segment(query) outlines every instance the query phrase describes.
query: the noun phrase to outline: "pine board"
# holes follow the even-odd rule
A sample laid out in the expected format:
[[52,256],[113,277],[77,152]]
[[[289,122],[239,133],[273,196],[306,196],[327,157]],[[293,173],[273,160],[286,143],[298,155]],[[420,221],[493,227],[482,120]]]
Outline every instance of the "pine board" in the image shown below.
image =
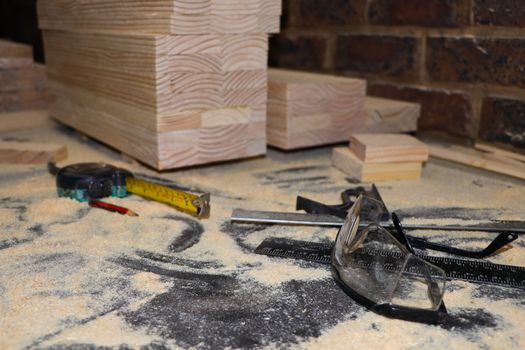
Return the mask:
[[366,163],[386,163],[409,162],[424,162],[428,160],[428,148],[425,144],[414,137],[409,135],[399,134],[354,134],[350,136],[350,148],[359,159]]
[[140,32],[144,33],[190,35],[217,33],[222,34],[249,33],[277,33],[279,29],[279,19],[281,12],[281,0],[243,0],[241,7],[239,1],[225,0],[155,0],[146,2],[141,0],[93,0],[87,1],[53,0],[53,1],[38,1],[39,24],[42,29],[46,29],[91,32],[107,32],[114,31],[136,33]]
[[366,123],[364,109],[366,81],[357,79],[279,69],[268,69],[268,141],[270,145],[287,150],[329,144],[346,141],[353,127]]
[[63,145],[43,143],[21,142],[0,142],[0,164],[46,164],[51,161],[59,162],[65,160],[67,157],[67,148]]
[[489,153],[470,148],[448,144],[443,144],[431,142],[427,142],[431,157],[438,158],[497,173],[515,177],[521,179],[525,179],[525,162],[503,157],[499,154]]
[[345,173],[362,182],[396,181],[397,180],[414,180],[421,178],[422,166],[421,162],[387,163],[365,163],[358,158],[348,147],[341,147],[333,149],[332,160],[332,165]]
[[476,149],[506,158],[515,160],[523,162],[525,162],[525,154],[510,151],[506,149],[501,148],[491,144],[489,144],[477,142],[475,145]]
[[23,111],[14,112],[8,113],[0,113],[0,132],[23,129],[39,127],[46,124],[50,121],[49,112],[46,110],[25,110]]
[[54,91],[67,90],[68,99],[58,99],[52,108],[51,115],[58,120],[127,154],[159,170],[183,167],[200,164],[262,155],[266,153],[265,121],[252,116],[250,107],[242,107],[213,110],[188,111],[176,114],[165,115],[149,112],[95,96],[85,90],[64,86],[55,82],[50,82]]
[[238,106],[266,104],[266,62],[268,43],[266,35],[199,36],[189,38],[167,37],[151,35],[139,35],[135,36],[86,34],[44,31],[48,70],[50,79],[57,82],[86,89],[99,96],[127,103],[143,109],[163,113],[181,112],[194,109],[213,109],[230,107],[233,103]]

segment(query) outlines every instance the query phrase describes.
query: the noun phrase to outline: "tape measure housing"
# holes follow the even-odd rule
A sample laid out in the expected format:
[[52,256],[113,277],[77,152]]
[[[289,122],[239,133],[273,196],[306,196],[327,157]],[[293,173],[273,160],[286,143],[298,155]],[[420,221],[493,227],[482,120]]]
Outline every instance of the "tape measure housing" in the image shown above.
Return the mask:
[[56,177],[57,191],[59,197],[65,197],[75,199],[81,202],[87,202],[92,199],[96,199],[113,196],[122,198],[127,196],[128,192],[126,188],[126,178],[134,175],[127,170],[119,168],[103,163],[79,163],[61,168],[58,172]]

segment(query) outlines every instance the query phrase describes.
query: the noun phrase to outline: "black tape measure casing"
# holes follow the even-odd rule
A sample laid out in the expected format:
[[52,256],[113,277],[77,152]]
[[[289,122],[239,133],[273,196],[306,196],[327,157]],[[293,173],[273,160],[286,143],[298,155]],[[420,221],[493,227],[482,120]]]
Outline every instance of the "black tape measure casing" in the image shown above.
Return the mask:
[[116,197],[127,197],[126,182],[126,177],[134,177],[130,171],[107,164],[103,163],[79,163],[59,169],[56,178],[57,189],[59,197],[66,197],[75,199],[84,202],[94,199],[102,198],[111,196]]

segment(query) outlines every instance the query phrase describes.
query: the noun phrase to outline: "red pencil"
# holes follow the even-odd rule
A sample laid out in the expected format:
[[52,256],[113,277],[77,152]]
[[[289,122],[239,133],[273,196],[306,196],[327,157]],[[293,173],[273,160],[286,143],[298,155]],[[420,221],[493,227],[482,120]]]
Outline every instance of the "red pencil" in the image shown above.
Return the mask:
[[96,200],[92,200],[89,202],[89,206],[106,210],[113,212],[116,212],[123,215],[133,216],[137,216],[139,215],[135,212],[129,209],[115,205],[100,201]]

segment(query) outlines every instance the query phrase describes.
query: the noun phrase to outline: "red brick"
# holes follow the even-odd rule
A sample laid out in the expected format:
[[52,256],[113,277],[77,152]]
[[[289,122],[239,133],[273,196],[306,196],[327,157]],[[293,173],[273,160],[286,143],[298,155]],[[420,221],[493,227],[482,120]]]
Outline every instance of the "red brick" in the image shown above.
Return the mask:
[[474,23],[484,25],[525,27],[525,8],[523,2],[514,0],[474,0],[473,8],[474,16]]
[[459,92],[453,92],[442,90],[434,90],[429,88],[388,84],[378,84],[369,84],[368,92],[370,95],[419,103],[421,104],[421,117],[419,121],[419,129],[426,130],[435,130],[445,132],[452,135],[464,137],[471,136],[473,114],[472,99],[469,95]]
[[469,5],[468,0],[372,0],[369,9],[369,19],[371,24],[388,25],[410,25],[428,27],[461,27],[469,24]]
[[292,35],[282,34],[270,38],[269,65],[276,67],[319,70],[323,68],[324,59],[326,47],[326,40],[322,37],[302,35]]
[[481,120],[479,134],[479,138],[486,141],[507,144],[525,150],[525,100],[512,99],[501,97],[491,96],[483,100]]
[[411,36],[368,35],[354,34],[340,35],[337,39],[337,54],[335,60],[335,65],[338,70],[375,74],[394,77],[416,77],[419,65],[418,55],[420,44],[420,39]]
[[483,38],[479,39],[463,37],[429,37],[427,46],[426,65],[429,77],[436,81],[443,81],[476,83],[480,82],[500,85],[525,87],[525,39],[493,38]]
[[355,24],[362,24],[365,20],[365,14],[366,0],[298,0],[299,4],[299,8],[296,23],[297,27],[317,28],[320,26],[341,26]]

